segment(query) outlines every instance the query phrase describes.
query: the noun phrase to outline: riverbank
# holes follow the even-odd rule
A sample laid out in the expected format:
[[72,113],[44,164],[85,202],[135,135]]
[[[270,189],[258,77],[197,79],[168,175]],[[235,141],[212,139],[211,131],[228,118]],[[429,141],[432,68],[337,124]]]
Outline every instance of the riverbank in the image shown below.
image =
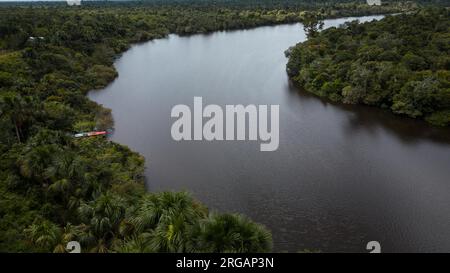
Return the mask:
[[[414,13],[392,16],[380,21],[362,24],[347,24],[343,28],[326,30],[305,42],[301,43],[290,49],[287,70],[290,77],[296,84],[300,85],[310,92],[322,97],[326,97],[334,101],[352,104],[364,104],[388,109],[396,114],[425,120],[435,126],[450,127],[450,95],[447,90],[450,84],[447,58],[449,51],[447,47],[440,45],[449,44],[445,36],[448,30],[445,26],[448,22],[448,9],[431,9]],[[428,20],[425,25],[421,20]],[[357,45],[351,41],[358,41]]]

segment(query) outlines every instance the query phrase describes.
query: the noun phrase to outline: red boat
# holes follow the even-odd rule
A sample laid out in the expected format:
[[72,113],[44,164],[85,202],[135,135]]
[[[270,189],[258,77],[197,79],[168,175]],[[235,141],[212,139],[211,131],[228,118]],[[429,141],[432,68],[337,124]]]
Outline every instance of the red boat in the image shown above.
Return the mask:
[[78,133],[73,136],[77,138],[83,137],[87,137],[94,136],[105,135],[109,133],[106,131],[91,131],[93,132],[88,132]]

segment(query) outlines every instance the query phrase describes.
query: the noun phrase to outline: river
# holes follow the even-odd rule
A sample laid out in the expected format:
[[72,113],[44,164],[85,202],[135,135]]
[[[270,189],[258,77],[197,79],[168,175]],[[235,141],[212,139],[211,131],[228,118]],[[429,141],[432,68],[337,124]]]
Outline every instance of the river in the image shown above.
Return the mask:
[[[395,116],[385,111],[365,106],[351,106],[331,103],[294,88],[289,82],[285,69],[287,61],[283,51],[306,38],[301,24],[290,24],[185,37],[175,35],[133,46],[114,63],[120,76],[104,90],[91,91],[89,95],[91,99],[112,109],[116,129],[110,139],[126,145],[145,156],[147,185],[150,192],[187,190],[212,210],[241,213],[266,226],[272,231],[275,251],[297,252],[306,249],[325,252],[336,251],[366,252],[367,241],[379,241],[383,252],[450,251],[450,130],[431,128],[423,122]],[[178,104],[193,106],[193,96],[202,96],[204,104],[253,104],[280,104],[280,142],[278,150],[271,152],[259,152],[259,141],[173,141],[170,128],[175,120],[170,116],[172,107]],[[353,18],[325,20],[325,27],[337,26]],[[379,19],[383,16],[360,17],[360,21]]]

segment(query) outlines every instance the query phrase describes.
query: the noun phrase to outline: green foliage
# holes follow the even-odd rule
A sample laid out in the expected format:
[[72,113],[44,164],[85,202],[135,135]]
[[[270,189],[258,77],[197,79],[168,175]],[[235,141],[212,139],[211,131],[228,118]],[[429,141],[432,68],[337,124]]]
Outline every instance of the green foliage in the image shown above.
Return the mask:
[[[197,248],[196,241],[201,235],[195,228],[208,219],[208,210],[186,193],[146,193],[143,176],[145,159],[124,146],[109,141],[103,137],[80,139],[72,138],[73,132],[110,129],[113,125],[111,111],[88,100],[85,96],[86,91],[106,86],[118,75],[112,65],[115,57],[135,42],[164,37],[169,33],[186,34],[298,21],[298,13],[258,9],[251,11],[226,8],[222,10],[211,8],[202,10],[181,8],[120,6],[112,5],[108,7],[87,6],[80,9],[50,5],[30,8],[20,7],[0,7],[0,191],[2,195],[0,202],[0,251],[41,252],[65,252],[67,241],[78,240],[84,252],[111,252],[124,251],[167,252],[208,251],[209,249]],[[226,249],[232,251],[270,250],[254,244],[251,248]],[[260,241],[265,245],[270,245],[271,241]]]
[[89,69],[86,74],[86,79],[89,83],[89,85],[94,86],[95,89],[99,89],[104,87],[114,79],[117,75],[117,73],[114,68],[102,65],[95,65]]
[[[209,214],[206,208],[185,193],[147,193],[143,182],[144,158],[125,147],[102,138],[73,139],[72,133],[95,129],[104,130],[112,127],[111,112],[87,99],[85,95],[89,90],[104,87],[116,77],[117,73],[112,65],[115,57],[134,43],[165,37],[170,33],[185,35],[302,21],[302,11],[308,10],[312,14],[320,13],[321,17],[334,17],[396,12],[411,8],[411,4],[390,4],[379,7],[369,7],[362,3],[327,1],[319,4],[314,1],[244,1],[226,0],[213,6],[209,2],[174,1],[170,4],[140,3],[85,2],[81,7],[67,7],[66,3],[0,4],[0,194],[0,252],[65,252],[67,241],[78,240],[84,252],[263,252],[271,250],[271,235],[265,228],[242,216],[226,214]],[[318,42],[313,51],[294,48],[290,66],[299,80],[317,88],[323,96],[334,96],[339,89],[352,84],[344,80],[331,80],[334,71],[317,71],[311,68],[299,69],[305,63],[324,70],[334,61],[330,58],[318,59],[328,48]],[[424,65],[429,69],[441,69],[439,76],[427,75],[415,80],[419,82],[431,76],[429,84],[448,84],[448,59],[435,56],[436,62],[420,61],[414,56],[402,59],[405,64],[419,69]],[[438,50],[448,50],[448,34],[439,30],[438,35],[430,37]],[[339,60],[351,60],[357,44],[348,39]],[[448,93],[438,89],[435,95],[442,104],[450,102]],[[352,82],[370,84],[364,75],[353,73]],[[438,123],[445,122],[447,114],[444,112],[430,116]],[[402,51],[394,51],[383,58],[401,60]],[[380,75],[392,81],[392,74],[387,66]],[[361,33],[360,26],[348,25],[351,33]],[[343,64],[335,68],[342,74],[351,66]],[[380,37],[380,46],[391,43],[393,39]],[[373,60],[376,54],[362,54]],[[422,111],[429,112],[428,101]],[[420,94],[421,87],[418,83],[415,87]],[[310,26],[314,31],[318,25],[314,23]],[[442,25],[433,25],[438,29],[446,28]]]
[[216,214],[211,214],[208,218],[200,222],[195,233],[199,235],[197,239],[195,235],[196,244],[199,249],[206,252],[265,252],[270,251],[272,247],[271,243],[272,239],[270,232],[263,227],[252,222],[245,217],[240,215],[230,214],[224,214],[220,215]]
[[302,16],[302,21],[304,30],[308,38],[312,38],[317,36],[320,30],[322,30],[324,23],[321,19],[322,19],[320,14],[312,12],[304,12],[300,15]]
[[437,126],[450,126],[450,112],[449,110],[445,110],[443,111],[435,112],[427,117],[426,120],[432,124],[436,125]]
[[318,95],[327,97],[333,100],[353,104],[359,103],[391,109],[394,113],[416,118],[423,118],[434,125],[448,126],[448,113],[450,109],[449,73],[450,39],[450,20],[449,9],[422,9],[413,13],[388,16],[382,20],[360,24],[356,22],[347,23],[338,28],[330,28],[291,49],[287,70],[293,81],[303,86],[309,91]]
[[25,230],[26,235],[32,243],[44,251],[52,251],[53,247],[57,245],[60,240],[61,235],[61,231],[57,225],[47,220],[40,220],[26,229]]

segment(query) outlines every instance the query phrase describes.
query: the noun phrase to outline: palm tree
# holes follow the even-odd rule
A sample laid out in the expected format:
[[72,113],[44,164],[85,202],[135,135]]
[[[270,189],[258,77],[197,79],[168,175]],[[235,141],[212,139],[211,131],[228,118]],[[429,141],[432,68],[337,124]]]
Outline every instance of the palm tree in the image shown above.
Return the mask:
[[137,232],[149,231],[152,235],[149,247],[153,252],[180,252],[189,251],[190,230],[193,225],[206,215],[206,211],[203,207],[199,206],[189,194],[185,192],[164,192],[159,194],[148,194],[143,197],[143,200],[131,221],[134,225]]
[[48,187],[49,183],[49,178],[48,174],[47,169],[52,163],[52,157],[55,152],[55,148],[50,145],[43,145],[30,148],[26,154],[19,158],[18,163],[20,170],[21,176],[32,179],[40,183],[44,188]]
[[84,182],[84,175],[86,168],[81,159],[70,152],[60,152],[53,157],[52,163],[46,170],[46,176],[49,177],[52,182],[48,188],[48,192],[54,197],[56,201],[61,203],[61,208],[60,215],[62,222],[66,222],[66,219],[73,214],[74,210],[79,204],[82,197],[82,192],[78,191],[79,185]]
[[85,172],[86,167],[80,159],[80,158],[71,152],[66,151],[62,151],[53,157],[53,163],[47,170],[48,175],[54,177],[66,178],[72,180],[70,181],[79,182],[83,179],[83,175]]
[[114,248],[115,253],[116,252],[125,253],[147,253],[154,252],[150,246],[152,238],[152,234],[144,232],[137,235],[135,235],[124,241],[119,242]]
[[201,221],[197,227],[193,230],[192,234],[195,243],[194,247],[197,251],[206,252],[267,252],[271,250],[272,246],[272,240],[271,233],[263,226],[255,223],[242,215],[234,214],[212,214],[206,219]]
[[64,228],[62,232],[61,237],[59,242],[54,249],[53,252],[58,253],[66,253],[67,251],[66,247],[68,242],[73,241],[77,241],[80,236],[83,232],[83,227],[81,226],[75,226],[69,223],[64,227]]
[[84,239],[94,245],[92,252],[106,252],[109,248],[114,240],[120,235],[120,229],[119,231],[120,223],[124,220],[125,214],[125,207],[123,199],[109,192],[107,192],[95,200],[88,203],[84,203],[80,206],[79,211],[80,218],[88,227],[88,233]]
[[23,134],[22,127],[27,120],[32,116],[32,110],[30,106],[30,101],[21,97],[21,96],[16,93],[9,92],[0,97],[0,104],[2,111],[0,112],[0,116],[7,115],[11,121],[14,126],[17,139],[19,143],[22,142]]
[[147,194],[144,196],[142,201],[131,222],[135,225],[137,233],[149,228],[154,229],[160,222],[171,223],[173,219],[180,217],[186,221],[193,223],[192,222],[206,214],[205,209],[197,204],[187,192],[165,192],[158,194]]
[[44,251],[51,252],[54,248],[60,242],[61,238],[61,231],[59,227],[54,223],[47,220],[43,220],[38,222],[37,221],[26,229],[25,228],[25,233],[31,242],[42,250]]
[[149,248],[156,252],[178,252],[178,253],[190,251],[189,244],[190,246],[189,240],[191,239],[190,235],[190,231],[192,224],[191,222],[186,220],[181,214],[176,216],[164,216],[165,219],[162,220],[155,229],[152,234],[152,237],[149,243]]

